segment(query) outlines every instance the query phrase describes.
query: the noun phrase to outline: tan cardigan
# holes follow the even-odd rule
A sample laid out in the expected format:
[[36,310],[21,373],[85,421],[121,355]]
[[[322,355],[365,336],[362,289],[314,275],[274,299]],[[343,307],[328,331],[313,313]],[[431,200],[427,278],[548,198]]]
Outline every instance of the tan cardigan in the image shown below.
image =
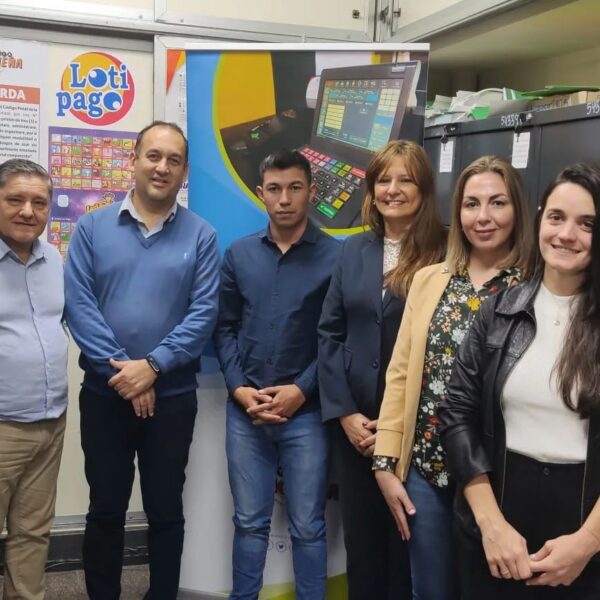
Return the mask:
[[425,355],[429,326],[436,308],[447,286],[451,276],[450,270],[444,262],[422,268],[415,275],[406,302],[404,313],[396,342],[386,375],[386,386],[379,417],[374,455],[400,458],[395,473],[402,481],[406,480],[410,466],[421,390]]

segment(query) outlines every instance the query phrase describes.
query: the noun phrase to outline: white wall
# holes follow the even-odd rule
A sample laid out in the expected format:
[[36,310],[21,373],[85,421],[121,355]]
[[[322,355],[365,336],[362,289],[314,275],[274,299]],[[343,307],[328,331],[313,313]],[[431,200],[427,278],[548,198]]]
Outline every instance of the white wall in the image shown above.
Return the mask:
[[478,83],[480,88],[508,86],[514,89],[526,91],[540,88],[546,85],[591,85],[600,86],[600,45],[589,49],[531,61],[479,72]]

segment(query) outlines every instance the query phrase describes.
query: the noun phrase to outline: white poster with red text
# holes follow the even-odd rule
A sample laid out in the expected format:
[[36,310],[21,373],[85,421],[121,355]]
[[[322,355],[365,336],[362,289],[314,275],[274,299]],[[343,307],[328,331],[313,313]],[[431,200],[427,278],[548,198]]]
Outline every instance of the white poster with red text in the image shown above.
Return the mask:
[[47,84],[48,62],[48,51],[46,43],[7,39],[1,39],[0,47],[0,162],[13,158],[28,159],[39,163],[47,125],[45,117],[47,112],[43,105],[43,92]]

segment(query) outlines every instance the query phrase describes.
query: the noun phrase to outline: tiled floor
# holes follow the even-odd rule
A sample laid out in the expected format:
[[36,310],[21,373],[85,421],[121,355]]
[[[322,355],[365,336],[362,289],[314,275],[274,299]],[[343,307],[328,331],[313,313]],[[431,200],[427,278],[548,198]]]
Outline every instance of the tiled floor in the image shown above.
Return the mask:
[[[88,597],[85,591],[85,584],[82,570],[70,571],[47,573],[47,592],[45,600],[87,600]],[[133,566],[125,567],[123,571],[121,600],[141,600],[147,589],[148,583],[148,570],[147,565]],[[2,591],[2,579],[0,576],[0,600],[3,596]]]

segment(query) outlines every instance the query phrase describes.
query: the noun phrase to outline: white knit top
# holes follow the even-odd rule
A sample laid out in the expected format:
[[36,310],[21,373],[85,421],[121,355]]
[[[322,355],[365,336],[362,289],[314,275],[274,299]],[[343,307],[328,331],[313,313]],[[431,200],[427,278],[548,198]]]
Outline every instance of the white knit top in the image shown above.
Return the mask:
[[544,462],[563,463],[576,463],[585,461],[587,449],[588,421],[580,419],[579,414],[567,408],[558,393],[553,368],[561,349],[564,336],[569,322],[571,307],[576,296],[555,296],[542,284],[534,302],[534,308],[537,325],[535,337],[507,378],[501,399],[506,427],[507,449]]

